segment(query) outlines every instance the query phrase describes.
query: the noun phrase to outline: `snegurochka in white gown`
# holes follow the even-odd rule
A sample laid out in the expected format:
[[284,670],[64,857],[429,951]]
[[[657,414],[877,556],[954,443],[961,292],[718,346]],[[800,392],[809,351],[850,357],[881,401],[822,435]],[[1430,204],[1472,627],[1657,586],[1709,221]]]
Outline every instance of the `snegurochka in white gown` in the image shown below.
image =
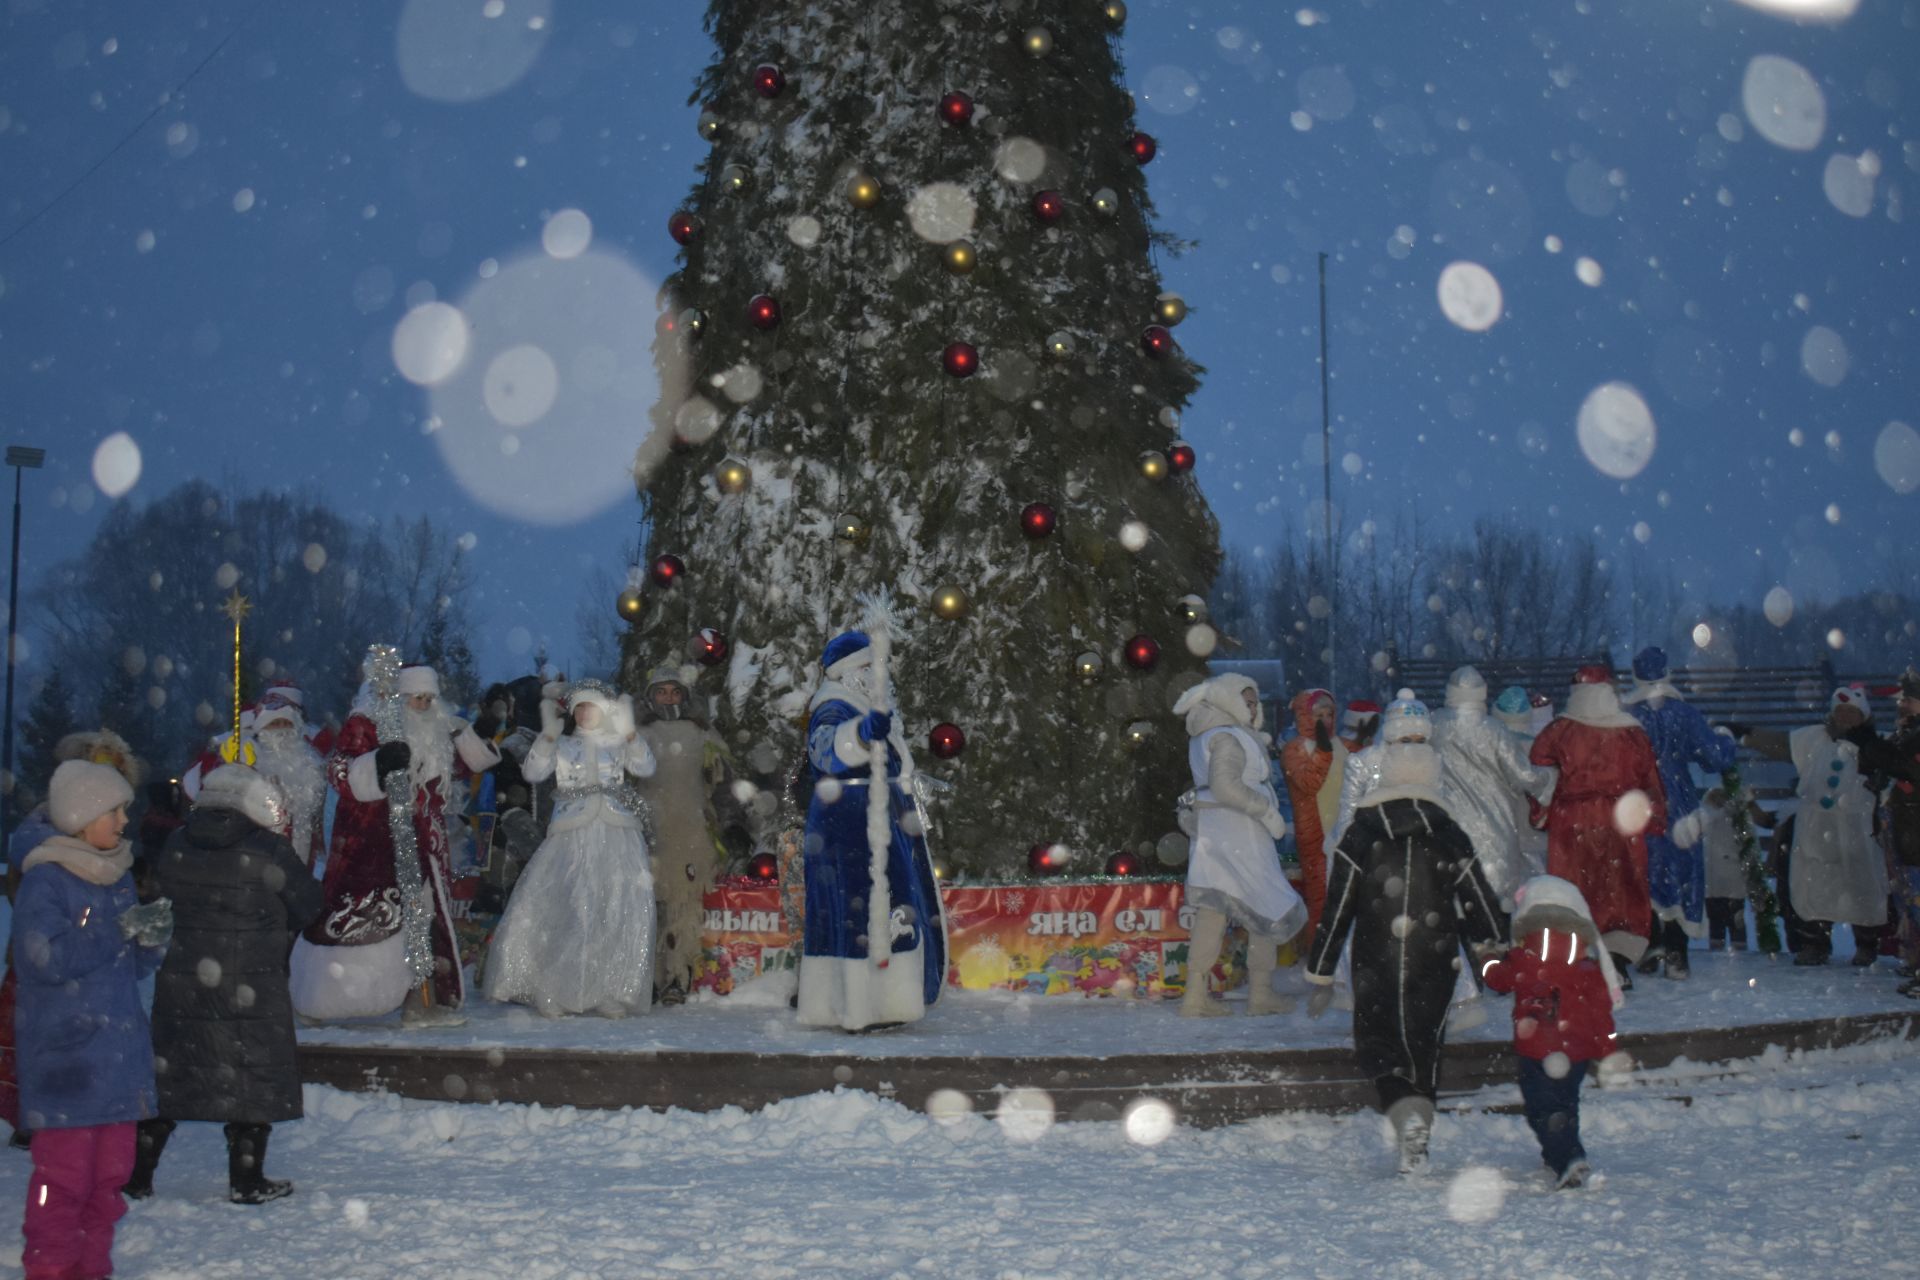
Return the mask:
[[630,699],[594,680],[573,683],[564,696],[572,728],[562,737],[561,707],[550,699],[541,704],[543,731],[524,759],[523,774],[529,782],[555,780],[555,805],[546,836],[518,881],[494,937],[487,964],[486,991],[491,1000],[526,1003],[545,1016],[590,1012],[611,1017],[646,1012],[652,999],[655,910],[653,879],[643,820],[644,808],[630,780],[652,776],[657,763],[645,740],[636,734]]

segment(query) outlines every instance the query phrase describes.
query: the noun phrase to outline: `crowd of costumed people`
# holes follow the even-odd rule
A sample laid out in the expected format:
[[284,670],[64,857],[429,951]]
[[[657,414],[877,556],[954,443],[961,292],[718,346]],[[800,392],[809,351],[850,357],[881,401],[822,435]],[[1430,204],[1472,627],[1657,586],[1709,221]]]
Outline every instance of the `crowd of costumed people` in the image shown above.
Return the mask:
[[[126,1200],[148,1197],[170,1136],[183,1121],[223,1124],[233,1203],[261,1205],[293,1192],[265,1172],[272,1127],[302,1114],[295,1025],[395,1014],[407,1028],[457,1025],[470,998],[455,853],[477,864],[502,913],[480,957],[485,995],[549,1015],[631,1016],[686,999],[699,962],[702,900],[735,848],[779,848],[803,911],[795,1009],[801,1025],[867,1033],[924,1019],[949,981],[948,939],[902,710],[894,704],[887,627],[838,634],[824,649],[805,727],[804,814],[734,780],[731,754],[698,711],[690,670],[656,667],[639,698],[552,671],[488,689],[470,720],[448,705],[437,673],[376,645],[349,715],[316,728],[294,683],[277,682],[173,782],[150,782],[125,742],[104,729],[60,742],[45,801],[20,820],[8,850],[13,926],[0,1004],[0,1111],[32,1158],[23,1258],[29,1276],[104,1275]],[[1309,688],[1290,701],[1294,733],[1276,752],[1255,682],[1230,673],[1193,683],[1171,708],[1189,733],[1192,783],[1174,815],[1187,839],[1188,975],[1211,971],[1233,924],[1249,935],[1250,1016],[1293,1009],[1274,981],[1283,954],[1298,955],[1312,1019],[1336,1005],[1352,1010],[1354,1052],[1392,1126],[1401,1170],[1425,1167],[1445,1034],[1484,1017],[1479,992],[1511,993],[1517,1083],[1555,1184],[1578,1187],[1590,1171],[1578,1131],[1581,1081],[1627,1068],[1612,1023],[1637,975],[1687,979],[1692,945],[1745,948],[1749,899],[1770,927],[1775,903],[1797,965],[1827,963],[1835,924],[1851,926],[1856,966],[1896,947],[1905,967],[1901,995],[1920,995],[1920,670],[1901,677],[1891,731],[1878,732],[1868,689],[1836,687],[1824,720],[1787,733],[1708,723],[1673,684],[1662,651],[1646,649],[1623,698],[1610,666],[1580,667],[1558,712],[1542,692],[1492,691],[1472,666],[1454,671],[1437,714],[1406,689],[1383,705]],[[1740,746],[1793,766],[1797,793],[1775,812],[1755,803],[1731,771]],[[1185,1017],[1227,1013],[1204,981],[1187,981],[1176,1010]],[[1298,884],[1282,864],[1283,786],[1294,818]],[[1768,865],[1756,858],[1758,829],[1772,830]]]

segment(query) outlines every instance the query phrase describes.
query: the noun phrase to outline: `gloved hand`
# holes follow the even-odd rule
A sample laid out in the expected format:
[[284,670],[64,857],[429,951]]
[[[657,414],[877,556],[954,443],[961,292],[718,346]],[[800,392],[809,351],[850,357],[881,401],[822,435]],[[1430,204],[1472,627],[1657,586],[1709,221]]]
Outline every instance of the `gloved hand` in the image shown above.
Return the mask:
[[1723,729],[1738,742],[1742,740],[1752,732],[1753,726],[1746,723],[1729,721],[1718,727]]
[[622,693],[616,701],[610,713],[611,727],[622,740],[630,739],[636,734],[636,720],[631,694]]
[[1308,999],[1306,1011],[1310,1019],[1317,1020],[1323,1016],[1331,1005],[1334,997],[1334,987],[1332,983],[1314,985]]
[[1313,740],[1318,750],[1325,752],[1331,752],[1332,738],[1330,727],[1324,721],[1316,721],[1314,727]]
[[562,720],[558,702],[551,698],[542,698],[539,709],[543,733],[549,736],[559,736]]
[[868,712],[859,723],[857,734],[861,741],[869,743],[885,739],[889,736],[892,725],[892,714],[875,710]]
[[1268,810],[1260,819],[1261,824],[1270,836],[1277,841],[1282,839],[1286,836],[1288,828],[1283,816],[1276,810]]
[[1623,1085],[1638,1065],[1625,1050],[1617,1050],[1599,1060],[1595,1070],[1596,1085],[1603,1088]]
[[152,902],[130,908],[118,917],[118,926],[123,938],[146,947],[162,946],[170,939],[173,929],[173,914],[170,899],[160,898]]
[[393,772],[407,769],[411,761],[410,747],[405,742],[397,741],[380,745],[375,752],[375,765],[378,776],[383,779]]

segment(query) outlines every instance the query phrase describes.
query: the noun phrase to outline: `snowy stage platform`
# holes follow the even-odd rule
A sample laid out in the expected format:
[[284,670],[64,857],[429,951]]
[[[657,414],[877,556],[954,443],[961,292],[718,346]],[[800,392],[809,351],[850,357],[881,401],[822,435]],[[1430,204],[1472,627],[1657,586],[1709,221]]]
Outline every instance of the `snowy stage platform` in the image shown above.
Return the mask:
[[[626,1020],[541,1018],[520,1007],[477,1003],[463,1028],[410,1031],[393,1018],[301,1030],[302,1073],[308,1082],[435,1101],[508,1102],[592,1108],[758,1109],[775,1102],[845,1086],[921,1109],[951,1105],[992,1113],[1013,1090],[1043,1090],[1060,1118],[1111,1119],[1143,1097],[1166,1101],[1188,1124],[1209,1125],[1293,1111],[1348,1112],[1372,1105],[1372,1089],[1351,1063],[1349,1016],[1334,1010],[1317,1024],[1300,1013],[1264,1018],[1182,1019],[1171,1002],[949,991],[927,1021],[890,1032],[858,1036],[797,1026],[786,1004],[791,975],[770,975],[733,994]],[[1696,953],[1693,979],[1683,983],[1643,977],[1619,1020],[1623,1044],[1643,1067],[1725,1064],[1701,1075],[1737,1073],[1741,1061],[1776,1053],[1920,1036],[1920,1006],[1898,996],[1892,966],[1796,968],[1786,958]],[[1444,1058],[1443,1090],[1456,1095],[1512,1080],[1509,1005],[1489,996],[1483,1025],[1454,1035]]]

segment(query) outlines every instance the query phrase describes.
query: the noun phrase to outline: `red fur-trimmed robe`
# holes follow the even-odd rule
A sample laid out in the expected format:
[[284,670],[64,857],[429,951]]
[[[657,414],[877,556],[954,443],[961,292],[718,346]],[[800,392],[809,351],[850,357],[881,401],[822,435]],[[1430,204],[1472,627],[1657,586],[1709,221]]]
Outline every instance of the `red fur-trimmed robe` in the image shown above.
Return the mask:
[[[323,883],[327,906],[321,917],[306,932],[307,941],[319,947],[364,945],[388,938],[401,929],[401,905],[387,803],[373,762],[379,736],[370,718],[356,712],[340,729],[327,762],[328,780],[340,795]],[[414,826],[422,874],[433,898],[434,1003],[457,1008],[464,1000],[464,985],[454,929],[444,809],[452,779],[440,778],[416,788]],[[454,779],[484,771],[499,762],[498,752],[461,721],[454,720]]]

